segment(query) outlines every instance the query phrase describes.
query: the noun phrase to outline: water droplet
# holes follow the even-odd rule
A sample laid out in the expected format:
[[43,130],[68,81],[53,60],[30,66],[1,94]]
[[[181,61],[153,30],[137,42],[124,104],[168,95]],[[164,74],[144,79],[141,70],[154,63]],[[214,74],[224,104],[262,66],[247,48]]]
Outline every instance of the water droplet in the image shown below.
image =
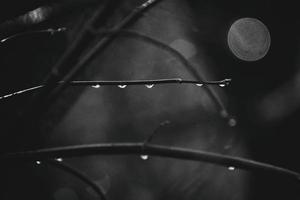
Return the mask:
[[39,165],[41,164],[41,161],[36,161],[36,164]]
[[150,89],[154,87],[154,84],[148,84],[150,85],[146,85],[145,84],[146,88]]
[[63,158],[56,158],[55,160],[59,162],[63,162]]
[[123,89],[127,87],[127,85],[118,85],[119,88]]
[[225,87],[227,85],[223,83],[222,83],[218,85],[221,87]]
[[196,86],[201,87],[204,85],[202,84],[196,84]]
[[229,167],[228,168],[229,171],[234,171],[235,169],[235,167],[233,166],[231,166]]
[[100,84],[96,84],[96,85],[91,86],[96,89],[100,88],[101,87]]
[[141,155],[141,159],[144,160],[148,160],[149,158],[149,156],[147,155]]
[[237,121],[233,118],[229,119],[228,123],[230,127],[235,127],[237,125]]

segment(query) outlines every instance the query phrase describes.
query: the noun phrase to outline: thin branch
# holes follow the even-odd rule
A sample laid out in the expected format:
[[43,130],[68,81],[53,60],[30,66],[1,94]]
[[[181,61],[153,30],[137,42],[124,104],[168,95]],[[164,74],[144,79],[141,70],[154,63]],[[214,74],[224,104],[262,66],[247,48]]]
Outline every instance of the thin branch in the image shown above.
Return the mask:
[[61,73],[65,73],[69,70],[66,65],[70,65],[73,58],[79,57],[85,47],[92,41],[91,37],[90,30],[93,26],[99,19],[104,20],[106,19],[106,15],[110,15],[112,12],[111,8],[114,7],[116,2],[113,0],[107,0],[104,6],[100,5],[96,8],[94,12],[81,29],[77,36],[71,44],[57,62],[53,67],[48,75],[45,80],[45,86],[41,92],[35,95],[32,99],[30,103],[25,110],[23,115],[26,115],[23,117],[33,116],[34,120],[37,117],[39,113],[43,112],[42,107],[47,96],[57,85],[56,83],[61,79],[60,76]]
[[[226,79],[219,81],[205,81],[207,82],[191,80],[186,80],[179,78],[174,78],[172,79],[165,79],[143,80],[138,80],[116,81],[72,81],[68,83],[65,84],[67,84],[71,86],[93,86],[98,87],[108,85],[119,85],[117,86],[123,85],[127,86],[128,85],[149,85],[150,88],[152,86],[150,85],[167,84],[195,84],[200,86],[203,85],[212,85],[227,86],[231,81],[231,79]],[[2,96],[0,96],[0,100],[6,99],[14,96],[19,95],[37,90],[42,88],[46,86],[44,85],[39,85],[37,86],[18,91]],[[57,85],[64,84],[65,82],[61,81],[56,83]]]
[[159,132],[159,130],[168,125],[172,123],[168,120],[166,120],[162,122],[157,126],[149,137],[147,137],[144,143],[144,145],[146,145],[151,142],[152,142],[152,141],[155,135],[156,136]]
[[[138,32],[130,30],[115,30],[99,31],[95,31],[94,29],[95,34],[103,34],[108,36],[113,35],[115,35],[123,37],[128,37],[142,41],[150,44],[159,48],[160,49],[164,50],[169,53],[180,62],[182,63],[182,64],[187,70],[195,79],[203,81],[205,80],[203,77],[195,68],[180,52],[166,44],[156,39]],[[219,97],[218,97],[213,89],[209,87],[205,87],[206,90],[208,94],[219,108],[220,110],[221,116],[225,118],[230,118],[227,110],[225,106]]]
[[[54,69],[53,72],[48,79],[45,84],[46,88],[40,95],[36,100],[36,102],[40,102],[41,99],[46,98],[47,104],[51,104],[60,94],[67,85],[87,64],[99,51],[103,50],[113,41],[116,36],[115,34],[111,34],[110,36],[103,38],[95,44],[93,48],[84,55],[75,66],[72,67],[69,71],[62,79],[63,83],[57,86],[55,83],[57,81],[56,77],[60,67],[65,63],[67,59],[69,59],[73,52],[71,51],[67,52],[67,56],[63,57]],[[140,15],[162,0],[147,0],[146,2],[136,8],[126,17],[119,23],[113,27],[113,30],[116,31],[120,30],[132,24],[138,19]],[[98,18],[99,15],[95,14],[95,18]],[[94,27],[88,26],[89,30]],[[95,22],[92,19],[91,22]],[[74,45],[74,49],[77,47]],[[94,23],[89,23],[91,25]]]
[[28,93],[34,91],[43,87],[43,85],[38,85],[40,86],[37,86],[25,89],[18,91],[8,94],[1,96],[0,95],[0,100],[2,100],[13,97],[17,95],[22,95],[20,94]]
[[61,28],[54,29],[52,28],[41,30],[37,30],[24,32],[15,34],[8,37],[4,38],[0,40],[0,44],[4,43],[12,39],[14,39],[21,36],[34,34],[39,33],[47,33],[53,35],[53,34],[62,32],[66,31],[66,28],[65,27],[61,27]]
[[80,157],[92,155],[148,155],[162,157],[174,158],[184,160],[198,161],[210,163],[227,167],[232,167],[252,171],[276,174],[299,182],[300,174],[294,171],[276,166],[243,158],[224,155],[205,151],[174,147],[165,146],[150,144],[145,145],[144,143],[108,143],[104,144],[98,144],[82,145],[63,147],[44,149],[13,153],[8,153],[0,155],[0,160],[8,162],[13,161],[31,161],[52,159],[58,157]]
[[105,200],[106,200],[106,197],[104,192],[101,187],[100,187],[95,183],[85,174],[79,170],[65,163],[54,160],[48,160],[41,162],[48,164],[68,173],[78,178],[82,181],[86,183],[88,185],[99,195],[100,199]]

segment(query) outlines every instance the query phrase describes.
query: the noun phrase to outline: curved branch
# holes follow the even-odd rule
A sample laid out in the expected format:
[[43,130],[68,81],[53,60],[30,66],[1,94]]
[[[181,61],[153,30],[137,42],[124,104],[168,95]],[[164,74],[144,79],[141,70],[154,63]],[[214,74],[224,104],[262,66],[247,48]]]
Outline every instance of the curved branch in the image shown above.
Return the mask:
[[[164,50],[169,53],[182,63],[182,64],[195,79],[202,81],[206,81],[203,77],[195,68],[180,52],[166,44],[158,40],[151,37],[135,31],[129,30],[109,30],[107,31],[100,31],[95,33],[100,34],[104,34],[108,36],[114,35],[126,37],[130,37],[134,39],[140,40],[147,43],[152,44],[152,45]],[[207,90],[208,94],[213,100],[220,110],[220,114],[221,112],[225,118],[229,118],[229,115],[227,110],[225,106],[219,97],[218,97],[213,89],[207,86],[205,86],[206,91]]]
[[[63,90],[67,85],[67,83],[71,81],[87,64],[92,59],[93,59],[95,55],[106,48],[115,38],[117,34],[111,34],[110,36],[103,38],[95,44],[93,48],[90,49],[79,61],[76,65],[72,67],[69,71],[62,79],[64,83],[57,86],[52,83],[51,85],[51,80],[57,82],[55,73],[52,74],[55,79],[51,79],[51,75],[47,82],[46,81],[47,88],[42,94],[42,99],[44,94],[46,96],[47,104],[49,104],[55,100],[59,96]],[[117,31],[122,29],[134,23],[139,17],[143,13],[162,0],[147,0],[146,2],[136,8],[126,17],[119,23],[113,27],[113,30]],[[60,66],[58,64],[54,71],[57,73]],[[61,62],[62,64],[66,61],[63,58]],[[92,29],[91,25],[88,29]],[[70,52],[70,56],[71,54],[73,52]]]
[[295,180],[299,182],[300,178],[300,174],[291,170],[272,165],[243,158],[224,155],[205,151],[188,149],[175,147],[171,147],[151,144],[139,143],[107,143],[105,144],[98,144],[82,145],[63,147],[44,149],[13,153],[9,153],[0,155],[0,159],[3,161],[25,161],[44,160],[59,157],[79,157],[91,155],[147,155],[180,159],[186,160],[206,162],[227,167],[231,166],[237,168],[252,171],[262,172],[266,173],[266,172],[283,176]]
[[102,200],[106,200],[106,196],[105,196],[104,192],[101,187],[100,187],[95,183],[86,175],[82,172],[80,170],[76,169],[69,165],[55,160],[47,160],[42,162],[45,163],[55,167],[72,175],[78,178],[82,181],[86,183],[88,185],[99,195]]
[[[70,63],[74,63],[72,58],[79,57],[83,50],[88,45],[91,40],[90,30],[97,21],[102,20],[106,20],[109,15],[113,12],[112,8],[114,8],[116,2],[113,0],[106,0],[104,6],[100,5],[96,8],[94,12],[91,16],[86,22],[74,40],[52,68],[50,72],[45,79],[45,87],[39,93],[34,96],[29,104],[23,112],[23,118],[27,118],[33,120],[38,118],[39,114],[42,114],[45,109],[43,108],[44,104],[47,106],[45,102],[47,95],[57,87],[56,83],[61,80],[60,73],[67,73],[68,70],[70,70],[67,65],[70,65]],[[48,102],[48,106],[51,104]]]

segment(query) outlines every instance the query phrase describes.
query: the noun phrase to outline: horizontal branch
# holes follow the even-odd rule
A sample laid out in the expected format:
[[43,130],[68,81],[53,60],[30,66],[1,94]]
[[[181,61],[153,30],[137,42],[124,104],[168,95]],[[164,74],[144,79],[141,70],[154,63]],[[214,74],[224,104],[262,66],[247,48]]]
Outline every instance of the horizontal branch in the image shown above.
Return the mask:
[[[162,50],[168,53],[172,56],[184,66],[185,68],[195,79],[200,80],[205,80],[204,76],[199,72],[198,71],[193,65],[181,52],[159,40],[150,36],[144,34],[137,31],[123,29],[117,30],[112,29],[110,30],[93,30],[92,28],[91,32],[95,34],[104,35],[108,37],[112,35],[116,35],[119,37],[127,37],[141,41],[154,46],[161,50]],[[220,110],[221,116],[225,118],[230,119],[229,113],[228,112],[224,104],[220,98],[218,96],[213,88],[208,87],[204,87],[208,94],[216,105],[217,106],[218,106]]]
[[275,174],[283,176],[299,182],[300,174],[291,170],[272,165],[243,158],[224,155],[205,151],[188,149],[184,148],[172,147],[150,144],[140,143],[108,143],[104,144],[98,144],[82,145],[63,147],[44,149],[38,150],[4,154],[0,155],[1,161],[28,161],[45,160],[60,157],[80,157],[92,155],[148,155],[153,156],[173,158],[186,160],[206,162],[227,167],[232,167],[245,170]]
[[[67,84],[70,86],[91,86],[98,87],[108,85],[126,86],[129,85],[144,85],[165,84],[177,84],[175,83],[184,84],[197,84],[198,86],[207,85],[218,85],[222,87],[224,87],[230,83],[231,79],[226,79],[219,81],[202,81],[190,80],[186,80],[179,78],[174,78],[172,79],[166,79],[144,80],[140,80],[118,81],[72,81],[68,83]],[[0,100],[12,97],[18,95],[34,91],[41,88],[45,87],[45,85],[41,85],[29,88],[15,92],[2,96],[0,96]],[[58,82],[57,81],[57,85],[64,84],[66,84],[66,83],[62,81]]]

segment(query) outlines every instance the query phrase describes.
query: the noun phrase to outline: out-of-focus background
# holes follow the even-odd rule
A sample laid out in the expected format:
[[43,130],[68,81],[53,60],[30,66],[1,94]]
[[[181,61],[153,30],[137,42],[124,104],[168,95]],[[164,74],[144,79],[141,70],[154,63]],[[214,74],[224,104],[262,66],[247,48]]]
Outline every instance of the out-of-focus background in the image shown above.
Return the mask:
[[[295,2],[254,1],[163,0],[141,16],[137,22],[128,28],[155,38],[180,52],[206,80],[232,79],[230,86],[223,88],[216,86],[211,87],[236,121],[229,121],[221,117],[219,109],[203,87],[192,85],[155,85],[152,89],[142,86],[128,86],[123,89],[114,86],[67,88],[47,112],[35,124],[36,131],[32,132],[19,125],[23,119],[19,115],[26,109],[32,93],[0,101],[1,153],[15,151],[70,145],[112,142],[142,142],[158,128],[160,123],[168,121],[168,125],[161,127],[152,142],[166,145],[190,148],[249,158],[300,171],[298,136],[300,107],[299,28],[299,8]],[[300,199],[299,185],[277,177],[219,167],[211,164],[153,157],[144,160],[137,156],[91,156],[83,158],[64,159],[64,161],[83,171],[104,190],[108,199],[202,199],[234,200],[255,199]],[[17,36],[0,43],[0,95],[41,84],[57,60],[72,43],[94,10],[106,2],[93,0],[35,1],[19,2],[15,0],[5,2],[0,9],[0,40],[23,32],[34,32]],[[193,75],[170,54],[154,46],[132,38],[119,37],[91,61],[75,80],[122,80],[176,78],[194,79]],[[1,199],[48,199],[61,200],[94,199],[98,198],[92,189],[73,177],[49,166],[35,163],[14,166],[8,163],[1,163]],[[118,22],[144,0],[125,1],[116,0],[108,22],[98,26],[109,27]],[[62,27],[67,29],[58,33],[38,32],[51,28],[56,29]]]

